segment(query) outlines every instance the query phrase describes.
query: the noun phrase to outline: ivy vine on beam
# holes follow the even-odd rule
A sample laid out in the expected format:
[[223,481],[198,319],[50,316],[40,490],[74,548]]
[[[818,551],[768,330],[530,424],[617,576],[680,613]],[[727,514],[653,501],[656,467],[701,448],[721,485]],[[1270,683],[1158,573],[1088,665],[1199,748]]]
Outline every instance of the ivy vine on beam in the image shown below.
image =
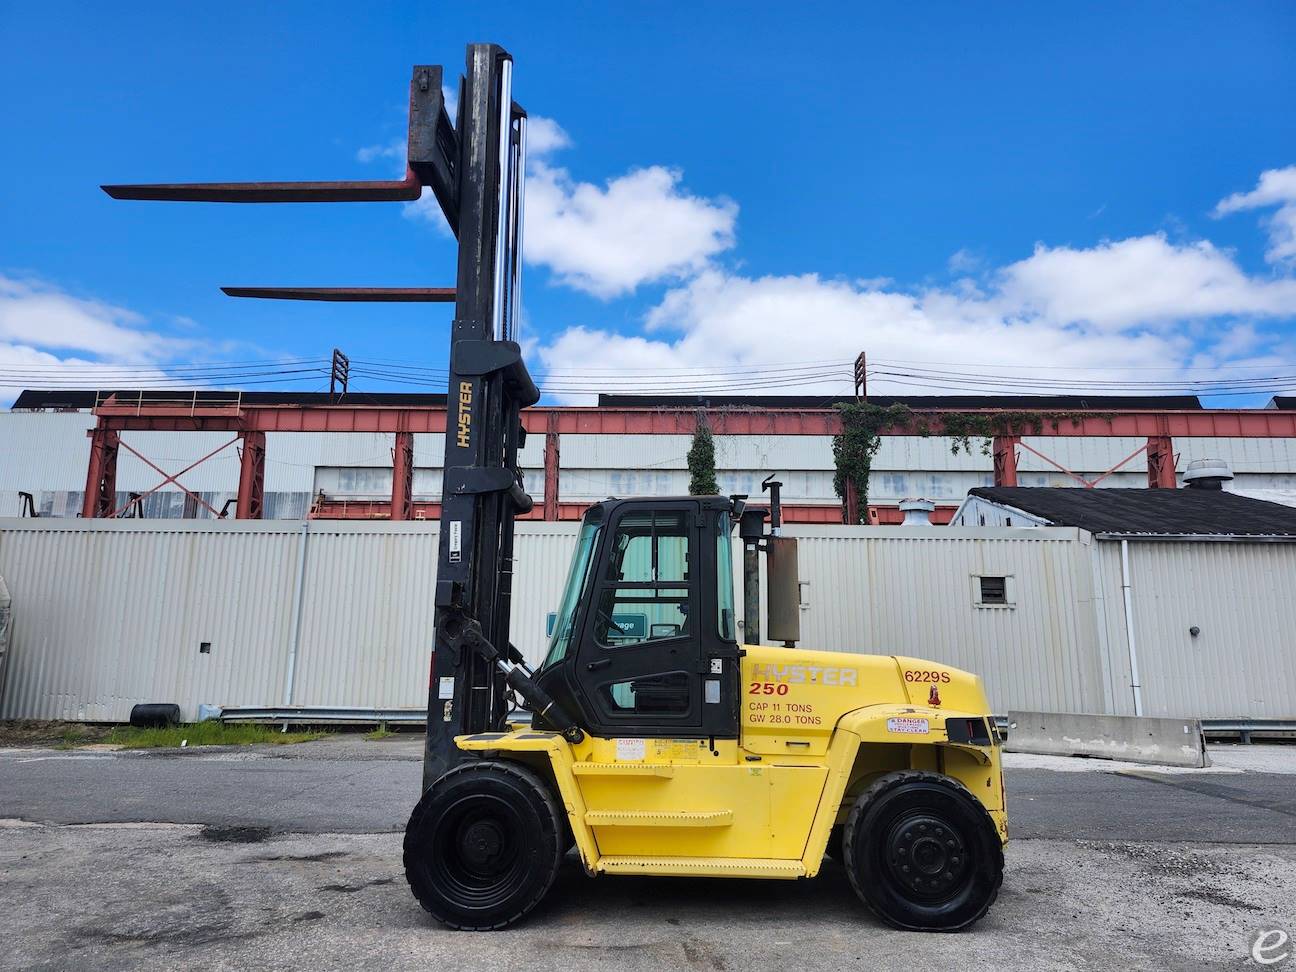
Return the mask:
[[[835,466],[834,490],[843,503],[843,520],[846,516],[847,483],[851,483],[858,498],[857,523],[866,522],[871,467],[885,429],[901,429],[907,434],[926,438],[934,434],[949,438],[952,455],[973,453],[973,440],[980,439],[979,450],[985,456],[991,455],[993,437],[1003,435],[1042,435],[1046,426],[1056,433],[1065,422],[1077,427],[1085,418],[1113,418],[1111,413],[1028,410],[1005,410],[989,412],[943,411],[931,414],[917,414],[904,403],[881,406],[869,403],[843,402],[835,405],[841,417],[842,431],[833,437],[832,446]],[[933,432],[932,421],[938,422],[938,429]]]

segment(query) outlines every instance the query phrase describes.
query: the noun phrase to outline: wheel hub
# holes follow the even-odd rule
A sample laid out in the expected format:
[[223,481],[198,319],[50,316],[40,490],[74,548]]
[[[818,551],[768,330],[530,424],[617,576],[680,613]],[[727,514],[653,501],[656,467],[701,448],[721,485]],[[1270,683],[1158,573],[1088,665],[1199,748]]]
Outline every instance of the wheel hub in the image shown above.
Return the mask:
[[891,875],[905,890],[906,896],[930,900],[944,898],[956,891],[968,871],[968,859],[962,834],[947,821],[933,814],[922,813],[904,817],[892,824],[884,844],[888,869]]
[[463,862],[472,869],[479,872],[489,872],[497,869],[500,863],[500,853],[504,844],[504,838],[498,823],[493,820],[480,820],[472,823],[463,830],[460,841],[460,851]]

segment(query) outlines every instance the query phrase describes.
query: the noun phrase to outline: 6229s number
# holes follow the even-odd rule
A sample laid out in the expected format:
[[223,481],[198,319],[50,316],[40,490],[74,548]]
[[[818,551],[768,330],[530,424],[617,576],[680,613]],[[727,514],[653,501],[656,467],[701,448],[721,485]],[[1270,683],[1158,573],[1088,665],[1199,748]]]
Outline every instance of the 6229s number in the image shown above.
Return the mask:
[[913,682],[932,683],[939,682],[948,684],[951,680],[949,673],[940,671],[930,670],[906,670],[904,673],[904,678],[906,682]]

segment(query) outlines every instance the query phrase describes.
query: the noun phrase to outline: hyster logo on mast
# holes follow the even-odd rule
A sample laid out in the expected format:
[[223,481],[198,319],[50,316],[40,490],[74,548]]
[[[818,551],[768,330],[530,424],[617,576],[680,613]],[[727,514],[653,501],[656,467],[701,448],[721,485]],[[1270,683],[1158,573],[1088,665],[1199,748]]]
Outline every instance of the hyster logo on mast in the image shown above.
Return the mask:
[[470,440],[471,408],[473,395],[472,384],[467,381],[461,381],[459,388],[457,445],[462,448],[468,448]]

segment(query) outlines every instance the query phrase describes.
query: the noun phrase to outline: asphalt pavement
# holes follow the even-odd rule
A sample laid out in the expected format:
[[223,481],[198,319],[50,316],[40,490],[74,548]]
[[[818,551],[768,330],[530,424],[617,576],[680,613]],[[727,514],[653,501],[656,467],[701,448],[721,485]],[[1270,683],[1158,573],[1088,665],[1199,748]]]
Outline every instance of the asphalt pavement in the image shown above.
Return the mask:
[[[171,750],[101,751],[0,750],[0,817],[61,824],[147,821],[263,828],[275,833],[377,833],[402,831],[420,789],[422,737],[410,734],[370,742],[359,736],[340,736],[299,745]],[[1296,844],[1296,776],[1265,772],[1184,774],[1127,766],[1116,772],[1103,771],[1118,764],[1086,760],[1087,772],[1069,772],[1013,767],[1014,754],[1008,754],[1006,774],[1012,839],[1157,840]]]

